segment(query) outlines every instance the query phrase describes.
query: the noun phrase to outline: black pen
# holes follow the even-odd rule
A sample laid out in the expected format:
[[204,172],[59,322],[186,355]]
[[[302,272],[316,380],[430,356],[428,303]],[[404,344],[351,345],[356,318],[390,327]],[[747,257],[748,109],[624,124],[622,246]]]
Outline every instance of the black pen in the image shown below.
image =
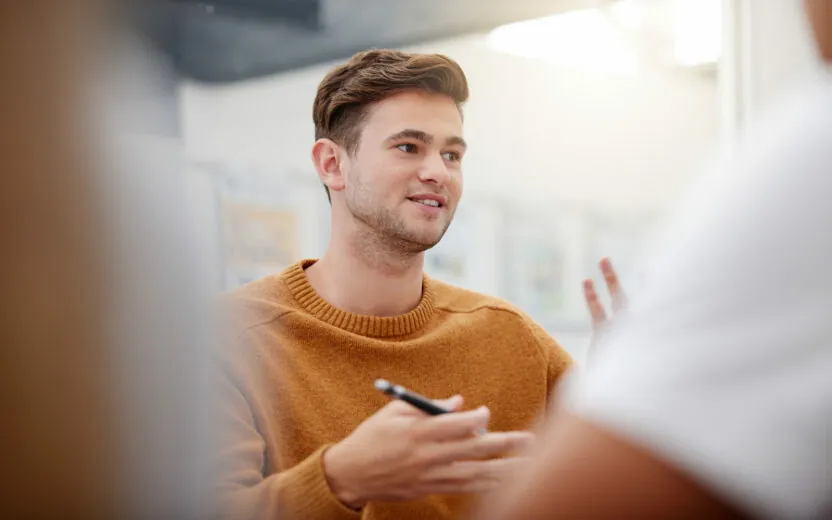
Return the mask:
[[377,379],[375,382],[375,388],[392,397],[401,400],[422,411],[430,415],[439,415],[452,412],[451,411],[437,405],[431,400],[425,397],[410,391],[399,385],[394,385],[388,381],[383,379]]
[[[377,379],[375,382],[375,388],[394,398],[401,400],[426,413],[433,416],[451,413],[452,411],[437,405],[430,399],[410,391],[399,385],[394,385],[388,381],[383,379]],[[487,428],[480,428],[474,433],[481,436],[487,433]]]

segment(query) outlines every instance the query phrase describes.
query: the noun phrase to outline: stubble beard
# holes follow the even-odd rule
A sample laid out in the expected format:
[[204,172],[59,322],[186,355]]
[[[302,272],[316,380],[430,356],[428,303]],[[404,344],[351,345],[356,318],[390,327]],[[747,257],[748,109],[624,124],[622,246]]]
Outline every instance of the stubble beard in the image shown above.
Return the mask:
[[357,241],[365,253],[386,254],[405,259],[418,255],[435,246],[443,237],[453,219],[453,212],[445,223],[441,231],[435,237],[426,237],[408,228],[405,219],[373,200],[372,195],[359,188],[353,195],[347,198],[347,207],[355,219],[360,223]]

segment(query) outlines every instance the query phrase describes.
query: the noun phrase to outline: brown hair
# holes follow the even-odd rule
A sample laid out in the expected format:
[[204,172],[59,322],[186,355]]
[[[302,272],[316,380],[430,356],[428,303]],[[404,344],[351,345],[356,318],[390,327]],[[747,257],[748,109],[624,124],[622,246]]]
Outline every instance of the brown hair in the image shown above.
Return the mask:
[[[439,54],[421,54],[390,50],[370,50],[355,54],[348,62],[331,70],[319,85],[313,107],[313,117],[315,128],[315,139],[328,138],[346,148],[349,153],[353,153],[359,144],[361,127],[369,106],[401,91],[417,89],[446,95],[453,99],[459,108],[469,97],[467,80],[461,67],[449,57]],[[328,198],[330,190],[325,186]]]

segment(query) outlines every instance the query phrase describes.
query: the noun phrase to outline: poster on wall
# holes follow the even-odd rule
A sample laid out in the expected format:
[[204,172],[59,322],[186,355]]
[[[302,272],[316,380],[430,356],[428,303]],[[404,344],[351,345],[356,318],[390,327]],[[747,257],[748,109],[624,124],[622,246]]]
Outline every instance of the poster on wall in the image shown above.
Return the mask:
[[544,316],[552,316],[565,312],[565,296],[564,267],[565,253],[556,243],[544,241],[541,237],[528,242],[523,260],[525,265],[522,269],[535,309]]
[[[609,257],[612,261],[621,282],[625,289],[633,290],[640,284],[643,273],[643,256],[650,236],[659,218],[651,213],[593,212],[586,215],[587,224],[586,228],[584,276],[593,279],[598,287],[604,287],[604,282],[598,264],[601,258]],[[600,293],[602,299],[606,304],[608,297],[607,292],[604,288]]]
[[230,289],[267,275],[281,271],[297,260],[300,248],[298,227],[300,218],[292,208],[271,207],[261,204],[236,200],[223,199],[220,205],[226,284],[226,288]]
[[425,272],[430,276],[450,284],[467,287],[469,280],[470,261],[469,256],[472,250],[471,240],[474,235],[472,226],[475,222],[472,214],[464,208],[459,208],[450,227],[440,242],[425,254]]
[[500,248],[502,271],[503,293],[507,299],[525,311],[546,328],[553,328],[570,319],[572,314],[567,296],[569,275],[567,271],[570,249],[575,244],[567,243],[557,227],[547,223],[558,222],[558,215],[545,210],[523,209],[508,205],[504,210],[505,225]]
[[451,283],[451,279],[458,284],[465,279],[466,269],[466,260],[463,255],[449,251],[443,251],[437,250],[431,252],[427,257],[427,265],[426,269],[435,277]]

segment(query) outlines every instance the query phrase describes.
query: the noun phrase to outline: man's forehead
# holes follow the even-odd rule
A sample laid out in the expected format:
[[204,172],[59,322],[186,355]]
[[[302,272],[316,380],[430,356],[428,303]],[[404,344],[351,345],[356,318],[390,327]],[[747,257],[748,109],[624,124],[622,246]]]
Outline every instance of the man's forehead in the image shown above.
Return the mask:
[[457,103],[450,97],[443,94],[425,91],[415,90],[409,90],[396,93],[372,104],[370,108],[371,112],[383,113],[397,111],[423,111],[426,109],[441,111],[446,110],[450,112],[458,111]]
[[368,111],[365,118],[365,126],[372,126],[374,131],[387,134],[391,134],[406,128],[417,129],[439,138],[443,138],[461,134],[462,118],[457,106],[451,98],[440,94],[406,92],[395,95],[373,104]]

